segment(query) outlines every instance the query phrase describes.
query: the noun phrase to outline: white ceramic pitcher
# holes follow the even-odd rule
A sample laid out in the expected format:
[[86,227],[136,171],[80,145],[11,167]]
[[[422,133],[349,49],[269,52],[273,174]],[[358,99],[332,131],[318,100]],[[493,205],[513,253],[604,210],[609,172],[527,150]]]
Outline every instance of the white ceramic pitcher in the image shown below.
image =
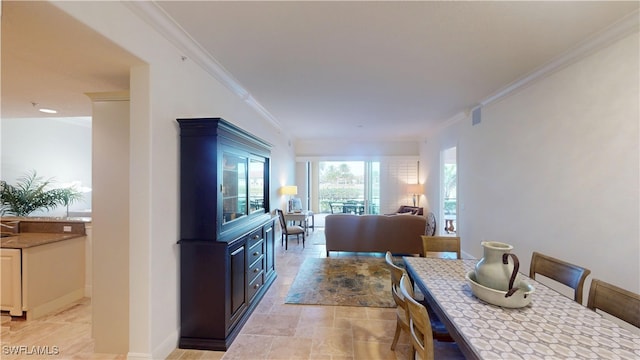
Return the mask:
[[[508,244],[492,241],[484,241],[480,243],[484,249],[484,256],[476,265],[475,269],[476,280],[480,285],[497,290],[509,292],[504,297],[511,296],[516,289],[512,288],[519,269],[519,262],[517,256],[510,253],[514,246]],[[508,257],[512,257],[513,263],[508,262]]]

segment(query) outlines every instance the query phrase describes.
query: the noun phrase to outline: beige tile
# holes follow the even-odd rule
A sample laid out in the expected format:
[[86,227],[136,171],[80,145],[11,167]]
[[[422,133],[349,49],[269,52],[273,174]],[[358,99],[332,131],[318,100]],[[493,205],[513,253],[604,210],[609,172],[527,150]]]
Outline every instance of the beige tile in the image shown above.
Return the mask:
[[206,360],[213,359],[221,359],[225,352],[210,352],[198,350],[190,350],[186,349],[180,356],[179,360],[193,360],[208,359]]
[[353,324],[353,329],[352,329],[354,340],[359,341],[386,342],[391,343],[392,342],[396,327],[396,321],[388,320],[361,320]]
[[300,315],[301,319],[308,320],[324,320],[329,319],[332,321],[335,317],[335,309],[338,307],[332,306],[303,305]]
[[274,337],[275,336],[254,335],[241,333],[235,340],[222,358],[225,360],[240,360],[253,359],[257,360],[262,359],[266,359],[267,354],[271,347]]
[[351,329],[331,327],[322,327],[318,326],[314,328],[312,333],[314,339],[320,339],[326,337],[339,336],[352,338],[353,334]]
[[337,318],[334,320],[333,327],[335,328],[348,329],[352,329],[354,321],[353,319],[343,318]]
[[354,307],[336,306],[335,314],[337,319],[338,318],[361,319],[368,319],[367,308],[363,307]]
[[311,360],[354,360],[354,357],[352,356],[330,355],[322,354],[311,354],[309,358]]
[[59,324],[42,322],[40,321],[34,321],[27,324],[20,326],[18,330],[12,333],[12,343],[16,345],[39,345],[44,338],[57,331],[63,330],[63,325]]
[[293,316],[300,317],[304,306],[298,305],[293,305],[281,303],[274,303],[271,307],[268,314],[277,315],[288,315]]
[[314,333],[316,329],[318,326],[315,324],[311,322],[304,322],[300,321],[296,329],[294,336],[296,338],[302,338],[311,339],[315,338],[315,334]]
[[258,314],[254,313],[250,318],[241,331],[241,334],[263,335],[284,336],[294,336],[298,324],[299,316],[266,314]]
[[[392,360],[409,359],[408,350],[409,346],[397,346],[396,351],[392,351],[390,348],[391,343],[354,341],[354,359],[357,360],[383,359]],[[401,351],[405,349],[405,352]]]
[[188,350],[182,349],[175,349],[170,355],[166,357],[166,360],[177,360]]
[[320,355],[343,356],[352,357],[354,356],[353,347],[353,337],[342,334],[338,331],[331,333],[322,333],[323,335],[313,339],[311,353],[313,355]]
[[268,353],[266,359],[273,360],[303,360],[308,359],[311,353],[312,339],[294,339],[287,337],[278,337],[273,340],[271,348]]
[[89,357],[84,359],[97,360],[126,360],[126,355],[124,354],[110,354],[96,353],[92,353]]
[[367,307],[366,310],[368,319],[389,320],[396,320],[396,308],[371,308]]

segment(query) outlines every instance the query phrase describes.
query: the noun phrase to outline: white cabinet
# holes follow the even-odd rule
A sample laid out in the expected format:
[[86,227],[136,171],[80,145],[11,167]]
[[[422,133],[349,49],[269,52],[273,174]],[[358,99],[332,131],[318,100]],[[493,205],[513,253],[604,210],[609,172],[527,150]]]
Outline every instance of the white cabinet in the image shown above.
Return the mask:
[[75,238],[22,249],[22,271],[23,309],[26,313],[27,319],[34,319],[58,310],[84,297],[85,289],[85,236]]
[[0,272],[1,276],[0,305],[2,311],[9,311],[11,315],[16,316],[22,315],[22,292],[21,269],[21,251],[18,249],[0,249]]
[[[1,310],[10,312],[11,316],[19,316],[26,315],[26,319],[35,319],[60,309],[84,297],[86,285],[85,280],[85,235],[75,238],[52,242],[20,249],[4,248],[0,249],[1,255]],[[44,234],[34,234],[42,238]],[[21,237],[29,237],[27,233]]]

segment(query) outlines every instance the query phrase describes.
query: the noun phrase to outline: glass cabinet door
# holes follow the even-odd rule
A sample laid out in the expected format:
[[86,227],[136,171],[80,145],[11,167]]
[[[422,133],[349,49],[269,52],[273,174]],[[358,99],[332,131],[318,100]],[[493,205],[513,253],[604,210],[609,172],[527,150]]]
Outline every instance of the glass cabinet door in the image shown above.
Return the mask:
[[249,214],[258,211],[264,211],[265,203],[265,186],[265,165],[264,160],[254,159],[249,159],[249,171],[248,175],[249,179]]
[[228,152],[223,152],[222,158],[223,164],[222,192],[223,198],[223,223],[225,223],[239,219],[248,214],[247,209],[247,158],[239,155]]

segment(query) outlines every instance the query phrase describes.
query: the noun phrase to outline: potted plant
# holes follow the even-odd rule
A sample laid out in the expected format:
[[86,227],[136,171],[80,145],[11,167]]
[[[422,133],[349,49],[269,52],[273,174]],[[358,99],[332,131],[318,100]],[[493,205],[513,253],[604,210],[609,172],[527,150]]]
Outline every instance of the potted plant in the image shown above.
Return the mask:
[[46,180],[37,175],[36,171],[34,170],[19,178],[15,185],[11,185],[4,181],[0,181],[0,214],[4,215],[8,214],[16,216],[27,216],[33,212],[39,210],[50,210],[60,206],[66,206],[68,216],[68,209],[69,205],[81,199],[83,194],[73,187],[63,188],[49,188],[53,181],[51,178]]

